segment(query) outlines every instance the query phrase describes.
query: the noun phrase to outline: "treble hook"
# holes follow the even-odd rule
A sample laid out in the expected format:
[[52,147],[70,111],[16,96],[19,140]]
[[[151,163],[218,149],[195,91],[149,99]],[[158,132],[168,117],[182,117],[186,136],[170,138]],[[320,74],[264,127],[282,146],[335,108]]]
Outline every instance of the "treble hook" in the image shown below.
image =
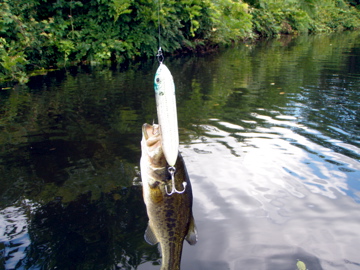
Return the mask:
[[185,192],[187,183],[185,182],[182,183],[184,188],[182,191],[180,191],[176,190],[175,184],[175,180],[174,175],[176,170],[175,167],[170,166],[168,169],[169,174],[170,172],[172,183],[172,189],[170,193],[168,192],[167,187],[166,185],[165,188],[166,194],[170,196],[171,195],[175,193],[181,194]]
[[160,63],[162,63],[164,59],[164,56],[163,56],[161,47],[159,47],[157,55],[156,55],[159,62]]

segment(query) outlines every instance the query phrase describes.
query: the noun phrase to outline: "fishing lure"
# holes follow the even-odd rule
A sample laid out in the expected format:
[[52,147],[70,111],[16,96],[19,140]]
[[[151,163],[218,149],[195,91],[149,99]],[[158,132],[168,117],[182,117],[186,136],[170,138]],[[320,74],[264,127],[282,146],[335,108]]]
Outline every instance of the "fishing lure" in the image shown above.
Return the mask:
[[177,112],[175,91],[175,87],[174,83],[173,78],[170,71],[166,66],[166,65],[161,62],[157,70],[155,76],[154,80],[154,84],[156,100],[157,112],[160,129],[162,140],[162,147],[167,163],[172,167],[174,167],[178,156],[179,146],[178,123],[177,116]]

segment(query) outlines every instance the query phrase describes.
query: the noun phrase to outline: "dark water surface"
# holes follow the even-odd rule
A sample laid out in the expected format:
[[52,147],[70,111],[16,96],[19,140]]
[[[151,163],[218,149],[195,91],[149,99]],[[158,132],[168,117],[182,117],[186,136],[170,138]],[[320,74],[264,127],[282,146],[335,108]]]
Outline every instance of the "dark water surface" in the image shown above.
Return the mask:
[[[182,269],[223,270],[227,269],[282,270],[296,270],[298,260],[304,262],[308,270],[360,269],[360,33],[345,33],[328,36],[298,37],[241,46],[203,57],[166,58],[166,63],[174,77],[177,93],[181,148],[192,182],[194,197],[194,214],[199,234],[199,243],[193,247],[184,242]],[[158,64],[155,60],[121,69],[78,67],[32,78],[27,86],[0,90],[0,269],[159,269],[160,256],[156,247],[149,246],[143,239],[147,218],[137,177],[140,155],[141,125],[156,118],[153,78]]]

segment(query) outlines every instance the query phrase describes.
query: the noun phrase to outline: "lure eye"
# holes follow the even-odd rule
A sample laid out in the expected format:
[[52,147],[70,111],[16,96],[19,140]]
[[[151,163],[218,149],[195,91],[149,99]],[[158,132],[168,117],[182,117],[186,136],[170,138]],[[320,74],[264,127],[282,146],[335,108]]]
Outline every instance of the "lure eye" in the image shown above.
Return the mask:
[[156,83],[159,83],[160,82],[160,78],[156,78]]

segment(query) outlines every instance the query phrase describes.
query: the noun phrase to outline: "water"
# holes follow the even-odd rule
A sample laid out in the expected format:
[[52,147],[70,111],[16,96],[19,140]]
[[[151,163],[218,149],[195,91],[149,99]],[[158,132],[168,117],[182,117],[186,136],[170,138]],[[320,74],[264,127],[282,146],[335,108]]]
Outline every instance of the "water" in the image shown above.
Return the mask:
[[[360,243],[360,44],[359,32],[323,36],[290,38],[240,46],[202,57],[167,58],[166,63],[174,76],[177,93],[181,148],[192,182],[194,197],[194,214],[199,233],[199,241],[195,247],[184,243],[182,269],[222,270],[226,269],[295,270],[297,261],[304,261],[308,270],[327,269],[360,269],[359,249]],[[0,197],[0,269],[159,269],[160,256],[156,247],[149,246],[143,239],[147,219],[138,179],[140,153],[141,125],[145,122],[151,123],[156,117],[153,77],[158,63],[150,61],[121,69],[79,67],[55,72],[33,78],[26,87],[17,87],[0,91]]]

